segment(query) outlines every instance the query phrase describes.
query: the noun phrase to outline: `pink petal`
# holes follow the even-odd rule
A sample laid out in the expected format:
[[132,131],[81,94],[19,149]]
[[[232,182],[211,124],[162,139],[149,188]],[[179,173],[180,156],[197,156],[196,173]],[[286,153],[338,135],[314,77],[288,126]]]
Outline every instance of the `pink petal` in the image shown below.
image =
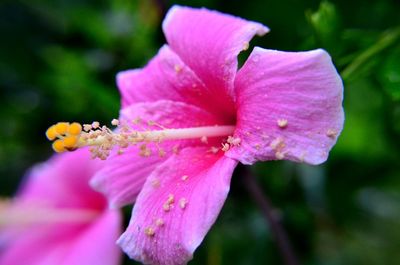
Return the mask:
[[33,229],[28,233],[22,235],[7,245],[0,253],[0,265],[11,265],[20,264],[21,258],[24,260],[24,264],[29,265],[49,265],[58,264],[64,257],[66,252],[70,246],[71,242],[71,235],[73,235],[80,232],[80,228],[68,226],[58,226],[52,225],[48,227],[40,227],[37,229]]
[[56,264],[65,265],[98,264],[111,265],[115,265],[119,264],[121,254],[115,242],[120,232],[121,220],[119,213],[115,211],[106,211],[101,217],[92,224],[88,225],[76,225],[66,224],[52,225],[31,230],[14,241],[0,253],[0,265],[11,265],[20,264],[22,259],[24,265],[52,265]]
[[21,205],[28,206],[46,206],[55,210],[67,209],[76,210],[98,211],[98,216],[91,222],[72,222],[68,220],[28,226],[12,231],[13,227],[1,232],[1,236],[5,235],[4,248],[0,254],[0,265],[12,265],[22,263],[28,265],[50,265],[59,264],[63,265],[96,264],[118,265],[120,254],[114,243],[120,232],[121,218],[118,212],[107,210],[105,198],[99,193],[92,190],[88,184],[89,178],[103,165],[101,161],[91,160],[89,150],[83,149],[74,152],[55,155],[48,161],[33,168],[26,178],[15,200],[15,208]]
[[76,238],[67,252],[62,264],[69,265],[93,264],[110,265],[116,265],[120,264],[121,256],[121,251],[115,243],[121,232],[120,229],[122,222],[119,212],[110,210],[104,212],[102,216],[101,216]]
[[145,157],[140,156],[137,147],[129,147],[121,156],[114,151],[107,159],[107,165],[94,176],[90,183],[93,188],[102,193],[108,198],[110,208],[116,208],[133,203],[141,189],[142,188],[147,176],[153,171],[156,166],[168,157],[163,158],[156,155]]
[[[127,230],[117,242],[130,257],[148,264],[184,264],[191,259],[194,251],[201,242],[215,220],[221,209],[229,191],[231,175],[238,162],[227,157],[209,153],[206,148],[185,148],[177,155],[172,156],[149,176],[133,210],[131,221]],[[168,207],[164,206],[167,202]]]
[[[197,145],[202,144],[200,140],[187,141],[166,141],[158,144],[158,148],[153,144],[149,143],[147,147],[151,149],[151,155],[148,157],[139,156],[138,146],[130,147],[121,155],[117,155],[116,149],[107,160],[106,166],[97,173],[91,182],[92,186],[97,190],[105,194],[109,199],[111,207],[119,207],[134,202],[148,175],[160,164],[173,154],[174,148],[190,145]],[[139,117],[142,121],[142,125],[147,127],[146,121],[152,121],[168,128],[181,128],[198,126],[213,125],[218,123],[214,116],[202,109],[198,107],[184,103],[165,100],[160,101],[134,104],[129,107],[122,110],[120,120],[131,121]],[[159,156],[159,148],[165,151],[164,157]],[[162,129],[156,126],[151,128],[157,130]]]
[[222,98],[218,96],[214,89],[207,88],[204,84],[188,66],[166,45],[165,45],[153,59],[142,69],[124,71],[119,73],[117,77],[117,84],[122,95],[122,103],[123,107],[142,102],[151,102],[159,100],[169,100],[187,103],[200,107],[220,117],[222,123],[233,123],[235,111],[231,101],[224,102]]
[[246,164],[251,164],[258,160],[286,159],[314,164],[322,163],[327,159],[328,153],[336,141],[343,127],[344,115],[342,106],[343,92],[342,82],[328,54],[322,50],[317,50],[306,52],[284,52],[264,49],[256,47],[245,64],[238,73],[235,83],[235,90],[237,95],[238,115],[236,136],[242,138],[241,146],[233,148],[227,154],[230,158],[235,158]]
[[231,102],[233,97],[233,84],[237,69],[237,55],[243,50],[247,49],[250,41],[255,34],[262,35],[268,32],[268,28],[260,24],[229,15],[205,9],[196,9],[187,7],[175,6],[169,10],[163,23],[163,30],[168,43],[171,47],[179,56],[197,75],[205,84],[208,87],[214,90],[214,95],[227,104]]
[[22,201],[41,201],[58,207],[81,208],[102,209],[106,203],[105,198],[100,194],[91,189],[88,183],[90,178],[105,164],[99,160],[94,160],[90,158],[90,152],[86,149],[80,149],[73,152],[55,155],[48,161],[34,167],[30,172],[24,181],[21,188],[18,193],[18,199]]

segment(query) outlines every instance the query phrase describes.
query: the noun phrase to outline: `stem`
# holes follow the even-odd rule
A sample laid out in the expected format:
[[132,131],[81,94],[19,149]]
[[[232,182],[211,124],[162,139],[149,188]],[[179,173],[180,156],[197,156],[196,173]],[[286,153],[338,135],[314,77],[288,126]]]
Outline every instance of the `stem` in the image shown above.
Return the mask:
[[354,74],[370,60],[376,56],[376,55],[389,47],[394,43],[400,38],[400,27],[398,27],[384,32],[378,41],[364,51],[349,64],[341,73],[343,80],[347,81],[351,79]]
[[270,200],[261,189],[254,176],[251,172],[248,167],[242,167],[241,169],[242,177],[245,187],[262,212],[263,215],[267,221],[270,229],[281,253],[282,257],[287,265],[298,265],[300,264],[293,250],[286,232],[276,217],[273,212],[273,208],[272,204]]

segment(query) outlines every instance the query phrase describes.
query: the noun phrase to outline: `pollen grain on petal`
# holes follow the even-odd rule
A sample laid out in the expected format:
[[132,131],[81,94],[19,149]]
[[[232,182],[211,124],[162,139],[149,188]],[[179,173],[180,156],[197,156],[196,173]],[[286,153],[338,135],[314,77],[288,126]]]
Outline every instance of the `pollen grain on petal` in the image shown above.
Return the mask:
[[140,150],[139,155],[143,157],[147,157],[151,156],[151,149],[148,148],[146,144],[142,144],[140,147]]
[[281,137],[276,137],[270,144],[270,148],[275,151],[275,158],[279,160],[280,160],[284,159],[287,152],[283,149],[287,146],[286,145],[283,138]]
[[167,199],[165,203],[163,205],[163,210],[166,212],[170,211],[173,207],[173,205],[175,201],[175,196],[173,194],[169,194]]
[[249,42],[244,42],[243,44],[242,51],[244,51],[248,50],[249,46]]
[[163,209],[165,212],[169,212],[171,210],[172,206],[172,205],[166,203],[164,204],[163,205]]
[[228,143],[232,146],[239,146],[241,142],[241,139],[238,137],[228,136],[227,143]]
[[326,134],[328,137],[333,139],[336,138],[337,134],[338,134],[336,130],[332,129],[328,129],[326,132]]
[[165,157],[166,153],[166,151],[164,149],[160,148],[159,147],[158,153],[159,157]]
[[156,226],[160,227],[164,226],[165,223],[163,219],[162,218],[158,218],[155,222]]
[[214,154],[218,153],[220,149],[214,146],[211,146],[209,150],[207,151],[213,153]]
[[307,151],[303,151],[300,156],[299,160],[301,161],[299,162],[304,162],[307,155]]
[[280,160],[284,159],[285,155],[285,153],[283,152],[278,151],[275,153],[275,157],[279,160]]
[[155,235],[155,230],[151,227],[146,227],[144,230],[144,232],[147,236],[152,237]]
[[176,73],[180,73],[182,71],[183,67],[180,65],[176,64],[175,66],[174,64],[174,69]]
[[172,147],[172,152],[175,154],[179,154],[179,147],[180,146],[176,145]]
[[152,187],[156,188],[160,187],[160,180],[155,178],[156,179],[152,179],[151,182]]
[[188,202],[186,198],[181,198],[179,201],[179,206],[181,209],[185,209]]
[[169,194],[168,196],[167,203],[170,204],[174,203],[175,199],[174,200],[174,195],[173,194]]
[[278,137],[274,139],[270,144],[271,149],[276,150],[277,150],[281,149],[285,147],[284,139],[282,137]]
[[287,127],[288,123],[288,120],[286,119],[279,119],[277,120],[277,124],[281,129],[282,127],[282,129]]

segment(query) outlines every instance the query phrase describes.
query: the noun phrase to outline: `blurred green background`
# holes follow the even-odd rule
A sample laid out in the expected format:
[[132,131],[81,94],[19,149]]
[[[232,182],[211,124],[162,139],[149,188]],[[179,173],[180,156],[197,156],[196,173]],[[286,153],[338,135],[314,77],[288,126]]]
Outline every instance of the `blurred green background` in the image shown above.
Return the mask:
[[[398,264],[400,258],[400,2],[396,0],[341,0],[328,2],[315,0],[245,1],[234,0],[178,1],[132,1],[48,0],[0,1],[0,118],[2,126],[0,133],[0,196],[12,196],[25,172],[32,165],[48,158],[52,153],[50,145],[43,135],[48,126],[60,120],[87,122],[95,120],[106,122],[118,116],[119,98],[114,79],[117,72],[124,69],[141,67],[154,55],[165,40],[161,31],[161,22],[166,10],[174,4],[206,7],[260,22],[270,27],[271,31],[266,37],[254,39],[253,45],[282,50],[305,50],[322,47],[330,53],[345,82],[345,97],[344,104],[346,119],[344,130],[327,163],[314,167],[286,162],[269,162],[255,164],[255,171],[264,191],[271,199],[303,264]],[[233,178],[232,191],[218,220],[196,253],[192,264],[282,264],[282,260],[261,213],[241,184],[239,176]],[[125,258],[125,264],[137,264]]]

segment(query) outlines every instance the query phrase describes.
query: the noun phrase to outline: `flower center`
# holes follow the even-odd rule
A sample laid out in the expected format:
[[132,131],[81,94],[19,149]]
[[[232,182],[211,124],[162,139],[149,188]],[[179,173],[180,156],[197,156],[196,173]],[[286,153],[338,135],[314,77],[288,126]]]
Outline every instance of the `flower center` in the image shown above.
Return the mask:
[[140,129],[135,129],[127,124],[120,124],[120,121],[114,119],[110,124],[117,126],[117,130],[111,130],[106,126],[102,126],[97,122],[82,125],[75,122],[74,123],[60,122],[52,126],[46,131],[46,135],[49,140],[53,141],[53,149],[57,152],[72,151],[78,148],[89,146],[93,157],[97,157],[101,159],[106,159],[109,155],[111,150],[115,147],[119,148],[118,152],[122,154],[125,148],[130,146],[139,145],[139,151],[142,156],[150,156],[151,152],[147,145],[152,142],[157,148],[159,156],[165,156],[165,151],[158,145],[164,141],[191,139],[199,139],[203,144],[208,144],[208,138],[219,137],[227,137],[226,143],[222,142],[222,148],[213,147],[212,152],[227,151],[231,145],[238,145],[241,139],[236,139],[231,136],[235,129],[235,125],[221,125],[183,128],[166,128],[154,122],[148,121],[145,127],[139,120],[133,121],[133,126]]
[[98,216],[99,212],[95,210],[74,208],[57,208],[38,202],[23,202],[0,199],[0,229],[7,228],[25,228],[33,225],[37,225],[55,223],[74,223],[79,224],[88,223],[94,220]]

